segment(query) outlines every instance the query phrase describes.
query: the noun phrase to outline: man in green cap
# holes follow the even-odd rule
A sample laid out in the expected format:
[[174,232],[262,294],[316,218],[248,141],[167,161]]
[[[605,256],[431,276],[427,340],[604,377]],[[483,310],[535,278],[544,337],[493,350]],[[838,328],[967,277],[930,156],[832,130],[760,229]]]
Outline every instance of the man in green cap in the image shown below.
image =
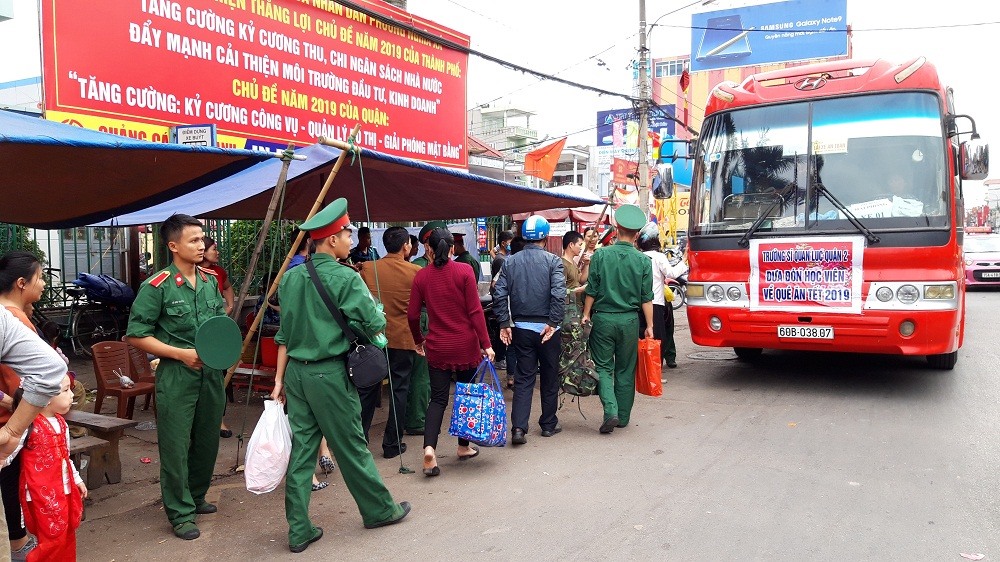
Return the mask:
[[464,243],[465,233],[460,233],[452,232],[455,243],[454,249],[455,261],[469,264],[472,268],[477,285],[481,277],[481,266],[479,261],[472,256],[470,252],[466,248]]
[[310,262],[323,287],[350,326],[359,336],[384,348],[386,321],[360,276],[354,270],[337,262],[351,251],[351,226],[346,199],[339,198],[299,226],[316,243],[316,253],[306,266],[288,270],[279,287],[279,299],[282,305],[281,324],[275,340],[279,347],[273,399],[286,403],[292,435],[292,449],[286,476],[286,518],[289,524],[289,549],[295,553],[301,552],[324,535],[322,529],[311,524],[308,512],[311,490],[310,484],[321,439],[326,437],[347,487],[357,504],[366,528],[375,528],[395,523],[403,519],[410,510],[409,502],[395,503],[378,472],[372,455],[368,449],[361,422],[361,405],[357,390],[349,380],[345,360],[350,348],[350,343],[323,300],[310,275]]
[[[429,370],[426,357],[418,354],[414,359],[407,401],[405,424],[405,433],[409,435],[423,435],[425,426],[426,413],[430,399],[430,391]],[[430,221],[423,226],[416,237],[422,245],[425,253],[411,262],[422,268],[426,267],[430,262],[431,249],[428,242],[431,232],[437,228],[447,229],[447,224],[443,221]],[[427,330],[427,320],[426,309],[421,313],[421,329],[426,336]]]
[[637,312],[641,309],[646,321],[645,337],[652,338],[652,273],[648,258],[635,248],[634,243],[640,229],[646,224],[646,217],[638,206],[624,205],[615,212],[618,236],[617,242],[594,253],[591,261],[582,319],[584,324],[594,321],[588,344],[599,378],[598,391],[604,407],[604,421],[600,427],[600,433],[606,434],[628,425],[635,394],[635,372],[638,356],[639,320]]
[[164,509],[176,536],[188,540],[197,539],[201,534],[195,523],[196,514],[208,514],[217,512],[217,506],[206,502],[205,497],[213,476],[218,450],[224,403],[223,372],[204,366],[195,349],[195,336],[200,325],[210,318],[225,315],[225,306],[214,274],[196,265],[202,261],[205,249],[202,223],[189,215],[172,215],[161,225],[160,232],[172,256],[172,264],[143,283],[132,306],[126,334],[128,343],[160,358],[156,388],[158,446],[160,461],[160,483]]

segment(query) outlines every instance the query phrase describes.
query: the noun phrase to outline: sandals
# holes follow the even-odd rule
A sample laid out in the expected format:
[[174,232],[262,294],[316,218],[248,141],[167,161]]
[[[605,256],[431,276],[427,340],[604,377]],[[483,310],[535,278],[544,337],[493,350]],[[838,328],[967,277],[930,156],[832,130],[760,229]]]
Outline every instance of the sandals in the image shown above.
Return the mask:
[[319,481],[321,482],[313,483],[311,486],[311,490],[314,492],[321,490],[329,486],[329,482],[325,481]]
[[319,457],[319,465],[325,474],[329,474],[333,473],[336,469],[335,465],[333,461],[330,457],[324,455]]
[[480,451],[478,447],[474,446],[469,446],[475,451],[471,454],[463,455],[458,455],[458,461],[466,461],[475,457],[479,455]]
[[425,451],[423,459],[425,463],[431,459],[435,460],[435,465],[431,468],[423,468],[423,472],[425,476],[430,477],[434,477],[440,475],[440,469],[436,462],[436,458],[433,452],[429,456]]

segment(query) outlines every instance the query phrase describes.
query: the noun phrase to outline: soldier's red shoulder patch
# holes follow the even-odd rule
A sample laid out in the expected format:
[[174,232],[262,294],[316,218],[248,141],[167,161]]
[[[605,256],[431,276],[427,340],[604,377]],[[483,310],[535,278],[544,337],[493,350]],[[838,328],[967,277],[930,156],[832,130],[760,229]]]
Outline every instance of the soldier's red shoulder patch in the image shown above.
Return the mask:
[[159,287],[164,281],[170,277],[169,271],[162,271],[157,275],[150,281],[150,285],[154,287]]
[[217,276],[217,274],[214,270],[202,267],[203,266],[197,266],[200,271],[210,274],[214,276]]

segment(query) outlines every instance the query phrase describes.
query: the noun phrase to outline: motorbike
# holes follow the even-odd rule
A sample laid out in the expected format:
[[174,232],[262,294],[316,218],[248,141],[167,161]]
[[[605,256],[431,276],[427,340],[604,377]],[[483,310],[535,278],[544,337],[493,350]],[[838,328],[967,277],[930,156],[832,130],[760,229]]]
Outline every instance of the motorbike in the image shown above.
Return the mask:
[[[686,269],[683,274],[678,276],[674,279],[667,281],[667,285],[674,294],[674,299],[670,304],[674,310],[677,310],[686,304],[687,296],[688,273]],[[682,262],[684,258],[682,248],[669,249],[665,252],[672,265],[676,265]]]

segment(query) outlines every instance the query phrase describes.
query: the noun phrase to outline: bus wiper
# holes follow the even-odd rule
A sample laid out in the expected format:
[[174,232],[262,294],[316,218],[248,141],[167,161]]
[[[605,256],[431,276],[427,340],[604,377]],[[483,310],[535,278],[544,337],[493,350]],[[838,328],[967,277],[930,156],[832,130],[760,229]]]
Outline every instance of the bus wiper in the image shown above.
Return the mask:
[[826,197],[836,208],[844,214],[852,225],[859,231],[864,234],[868,241],[872,244],[876,244],[880,242],[880,238],[860,221],[852,211],[841,202],[820,182],[816,182],[814,185],[815,190]]
[[749,241],[751,237],[763,224],[770,216],[777,206],[784,201],[783,197],[779,196],[775,200],[751,225],[743,236],[738,240],[738,245],[745,248],[749,247]]

